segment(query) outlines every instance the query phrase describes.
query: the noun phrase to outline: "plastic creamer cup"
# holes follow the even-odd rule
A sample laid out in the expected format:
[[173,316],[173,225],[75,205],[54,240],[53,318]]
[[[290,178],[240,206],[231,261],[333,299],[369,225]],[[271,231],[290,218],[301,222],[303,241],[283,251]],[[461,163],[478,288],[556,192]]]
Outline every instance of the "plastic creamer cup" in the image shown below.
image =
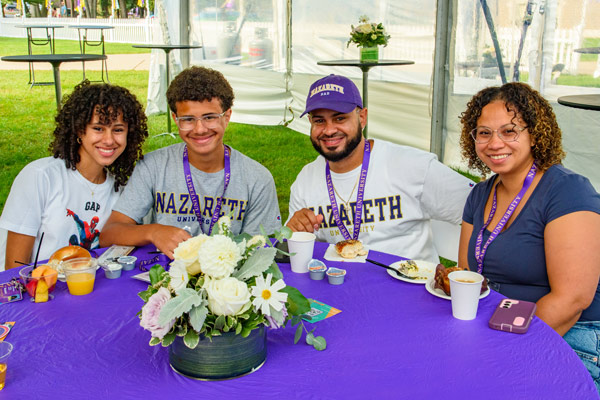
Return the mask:
[[327,269],[326,265],[321,261],[319,260],[311,259],[309,263],[308,264],[308,268],[311,280],[320,280],[324,279],[325,273]]
[[122,256],[117,259],[117,260],[123,267],[124,272],[125,271],[129,271],[134,269],[137,258],[134,256]]
[[327,270],[327,272],[328,280],[330,284],[335,285],[339,285],[343,284],[346,273],[346,270],[332,267]]
[[123,267],[122,265],[116,262],[112,262],[107,265],[102,267],[105,272],[105,274],[106,278],[111,279],[115,279],[120,278]]

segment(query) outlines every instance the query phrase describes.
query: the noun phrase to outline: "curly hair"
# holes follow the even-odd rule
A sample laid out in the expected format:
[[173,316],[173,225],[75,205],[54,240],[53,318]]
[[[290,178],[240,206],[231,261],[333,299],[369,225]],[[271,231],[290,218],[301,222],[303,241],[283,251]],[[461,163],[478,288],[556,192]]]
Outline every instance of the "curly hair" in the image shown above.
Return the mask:
[[205,67],[192,66],[184,70],[173,79],[167,91],[167,101],[172,112],[176,114],[176,103],[184,101],[210,101],[214,98],[219,98],[223,112],[232,108],[234,97],[234,93],[232,88],[221,72]]
[[560,164],[565,155],[562,146],[562,134],[551,106],[539,93],[526,84],[517,82],[511,82],[498,87],[491,87],[481,90],[468,102],[466,111],[461,114],[460,119],[462,126],[460,141],[462,157],[467,160],[470,168],[479,170],[484,177],[491,171],[477,156],[475,148],[475,142],[470,133],[476,127],[483,108],[492,101],[499,100],[505,103],[507,111],[514,114],[513,120],[519,118],[524,121],[532,142],[531,153],[540,170],[545,172],[551,165]]
[[148,134],[147,119],[142,106],[134,95],[125,88],[119,86],[107,84],[91,84],[86,80],[75,87],[74,91],[69,95],[64,96],[61,109],[55,118],[56,126],[53,140],[49,146],[49,150],[55,158],[64,159],[67,168],[74,170],[80,161],[78,138],[85,134],[87,124],[91,122],[95,112],[97,112],[100,124],[109,124],[117,119],[119,114],[122,114],[122,120],[128,124],[127,143],[125,150],[110,166],[104,168],[113,175],[115,180],[114,188],[117,192],[120,186],[125,185],[133,170],[137,160],[143,159],[142,145]]

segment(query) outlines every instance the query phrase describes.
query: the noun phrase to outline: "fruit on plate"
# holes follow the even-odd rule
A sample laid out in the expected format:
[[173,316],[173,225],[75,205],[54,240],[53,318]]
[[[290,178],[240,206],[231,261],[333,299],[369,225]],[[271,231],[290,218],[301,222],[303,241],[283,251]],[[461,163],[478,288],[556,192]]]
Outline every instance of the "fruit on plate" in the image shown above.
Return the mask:
[[51,267],[47,265],[41,265],[33,270],[31,274],[32,278],[44,278],[47,288],[52,288],[55,286],[58,274],[56,270]]
[[48,285],[47,285],[45,280],[41,278],[38,282],[37,287],[35,291],[35,297],[34,299],[36,303],[45,302],[49,301],[48,300]]

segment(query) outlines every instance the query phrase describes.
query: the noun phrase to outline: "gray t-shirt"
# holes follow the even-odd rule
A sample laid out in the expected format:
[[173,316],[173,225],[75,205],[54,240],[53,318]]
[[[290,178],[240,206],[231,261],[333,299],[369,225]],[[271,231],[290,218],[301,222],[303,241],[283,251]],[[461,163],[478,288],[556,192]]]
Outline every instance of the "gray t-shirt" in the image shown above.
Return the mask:
[[[149,153],[138,163],[121,196],[113,209],[130,217],[138,223],[152,210],[152,222],[183,228],[190,227],[193,236],[201,233],[186,184],[183,169],[183,157],[184,143],[178,143]],[[276,191],[273,177],[265,167],[234,149],[231,149],[231,178],[221,206],[221,215],[228,215],[233,211],[231,228],[233,233],[260,234],[260,224],[268,234],[281,227],[281,220]],[[204,233],[208,232],[217,198],[222,195],[224,183],[224,170],[213,173],[206,173],[190,165],[194,186],[202,214]]]

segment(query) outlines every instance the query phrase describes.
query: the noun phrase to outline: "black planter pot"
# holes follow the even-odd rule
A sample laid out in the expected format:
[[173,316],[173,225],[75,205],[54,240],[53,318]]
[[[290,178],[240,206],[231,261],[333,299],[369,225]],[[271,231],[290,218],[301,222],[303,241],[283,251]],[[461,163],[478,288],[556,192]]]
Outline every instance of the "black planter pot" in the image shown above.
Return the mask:
[[248,374],[258,369],[264,364],[266,357],[266,328],[262,326],[251,332],[249,336],[245,338],[232,332],[224,333],[220,336],[213,337],[212,341],[202,336],[196,348],[191,350],[185,345],[182,337],[177,337],[169,349],[169,361],[172,368],[181,375],[191,378],[203,380],[221,380],[230,379]]

